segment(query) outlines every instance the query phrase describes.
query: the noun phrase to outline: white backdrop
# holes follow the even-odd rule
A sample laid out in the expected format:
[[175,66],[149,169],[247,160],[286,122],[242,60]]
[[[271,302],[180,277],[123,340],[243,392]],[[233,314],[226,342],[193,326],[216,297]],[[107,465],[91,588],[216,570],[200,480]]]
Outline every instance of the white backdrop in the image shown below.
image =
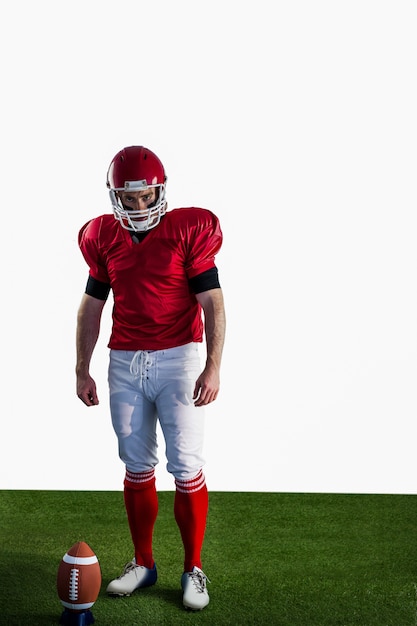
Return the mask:
[[[77,246],[77,230],[92,216],[111,211],[104,179],[112,156],[125,145],[143,144],[155,151],[166,165],[169,207],[195,205],[209,208],[220,216],[226,241],[217,259],[227,307],[228,329],[219,400],[207,409],[206,474],[210,490],[417,493],[415,445],[417,353],[416,232],[417,99],[415,73],[416,46],[416,3],[404,1],[213,1],[205,4],[188,0],[56,3],[52,0],[25,1],[1,8],[2,100],[1,128],[2,263],[2,371],[0,461],[0,489],[122,489],[123,472],[109,418],[106,373],[111,304],[107,305],[92,370],[99,387],[101,406],[87,409],[75,396],[74,341],[76,314],[88,273]],[[164,446],[161,438],[158,489],[174,489],[165,467]]]

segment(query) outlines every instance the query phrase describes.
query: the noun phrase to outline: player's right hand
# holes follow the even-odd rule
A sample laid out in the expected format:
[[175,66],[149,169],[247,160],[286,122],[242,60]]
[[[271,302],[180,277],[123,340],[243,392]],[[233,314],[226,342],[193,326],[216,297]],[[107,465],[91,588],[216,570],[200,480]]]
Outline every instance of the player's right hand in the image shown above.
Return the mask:
[[82,377],[77,377],[77,394],[78,396],[86,406],[91,406],[98,405],[99,403],[98,395],[97,394],[95,381],[90,377],[92,376]]

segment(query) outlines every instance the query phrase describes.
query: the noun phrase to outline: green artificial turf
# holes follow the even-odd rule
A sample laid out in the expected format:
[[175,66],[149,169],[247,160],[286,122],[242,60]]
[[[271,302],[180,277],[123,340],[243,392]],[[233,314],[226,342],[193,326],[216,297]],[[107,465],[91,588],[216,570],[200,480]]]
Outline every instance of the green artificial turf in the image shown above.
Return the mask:
[[204,569],[209,578],[210,605],[196,614],[182,608],[180,584],[183,555],[179,533],[173,517],[173,492],[159,492],[159,514],[155,532],[154,547],[159,576],[157,584],[130,597],[118,599],[105,597],[105,588],[109,580],[119,575],[123,566],[133,555],[121,492],[5,491],[0,492],[0,625],[5,626],[50,626],[58,624],[63,610],[56,592],[56,575],[62,555],[77,541],[86,541],[99,557],[103,580],[101,592],[92,609],[96,626],[144,626],[200,624],[240,626],[417,626],[416,584],[417,580],[417,495],[382,495],[247,493],[214,492],[210,494],[210,508],[203,557]]

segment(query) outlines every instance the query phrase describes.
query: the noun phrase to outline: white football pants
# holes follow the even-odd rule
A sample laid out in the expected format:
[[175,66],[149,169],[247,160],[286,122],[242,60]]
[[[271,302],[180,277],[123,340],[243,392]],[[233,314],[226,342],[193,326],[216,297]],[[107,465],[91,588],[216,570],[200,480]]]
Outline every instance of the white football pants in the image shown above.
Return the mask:
[[156,426],[159,419],[166,446],[167,469],[176,479],[192,479],[205,463],[202,454],[204,431],[204,407],[195,407],[192,399],[195,383],[201,372],[198,343],[190,343],[185,345],[165,350],[147,351],[132,351],[110,350],[109,376],[110,406],[113,427],[118,439],[119,455],[128,470],[135,473],[147,471],[158,463]]

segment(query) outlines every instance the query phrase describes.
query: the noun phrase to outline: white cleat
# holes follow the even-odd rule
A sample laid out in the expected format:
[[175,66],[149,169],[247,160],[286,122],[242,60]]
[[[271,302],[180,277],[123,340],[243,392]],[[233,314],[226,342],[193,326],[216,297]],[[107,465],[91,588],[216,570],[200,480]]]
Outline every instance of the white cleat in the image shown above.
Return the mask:
[[156,565],[151,569],[136,564],[133,560],[125,565],[124,570],[120,577],[117,578],[110,582],[106,589],[106,593],[113,596],[129,596],[136,590],[140,588],[151,586],[156,583],[157,575]]
[[187,609],[196,610],[200,610],[207,606],[209,602],[209,597],[206,586],[206,581],[210,582],[202,570],[196,566],[194,566],[192,572],[186,572],[182,575],[181,584],[183,591],[183,604]]

